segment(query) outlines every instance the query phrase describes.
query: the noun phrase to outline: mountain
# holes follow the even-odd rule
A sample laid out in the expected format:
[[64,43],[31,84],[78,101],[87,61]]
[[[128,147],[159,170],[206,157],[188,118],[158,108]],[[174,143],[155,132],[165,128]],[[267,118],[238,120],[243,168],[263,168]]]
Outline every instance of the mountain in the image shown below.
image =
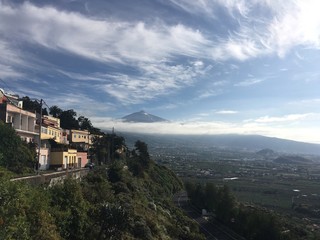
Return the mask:
[[139,111],[141,112],[136,112],[123,117],[122,118],[125,122],[129,122],[144,123],[164,122],[166,121],[168,121],[162,118],[148,113],[144,111]]
[[299,156],[281,156],[277,158],[273,161],[276,163],[287,164],[300,164],[313,163],[312,161],[303,157]]
[[264,156],[271,156],[275,155],[275,152],[273,150],[266,148],[267,149],[263,149],[257,152],[256,153],[256,154]]
[[275,152],[289,154],[305,154],[320,155],[320,144],[315,144],[295,141],[277,138],[261,136],[259,135],[239,135],[235,134],[215,135],[165,135],[149,134],[127,133],[122,133],[125,137],[129,145],[134,143],[134,141],[138,139],[147,143],[151,152],[153,148],[191,148],[195,149],[216,148],[230,149],[257,152],[263,149],[271,149]]
[[267,148],[261,150],[257,152],[256,153],[256,154],[262,157],[267,160],[268,159],[273,159],[279,156],[279,154],[278,154],[272,150]]

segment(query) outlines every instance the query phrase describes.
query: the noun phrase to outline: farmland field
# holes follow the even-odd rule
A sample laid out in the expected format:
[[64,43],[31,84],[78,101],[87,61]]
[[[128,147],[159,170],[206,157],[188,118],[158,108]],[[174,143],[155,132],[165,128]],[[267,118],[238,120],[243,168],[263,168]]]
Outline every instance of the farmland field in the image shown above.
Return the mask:
[[312,156],[306,156],[310,161],[286,164],[273,161],[277,156],[270,158],[262,158],[254,153],[228,151],[226,150],[217,152],[213,151],[211,154],[198,151],[187,152],[179,151],[178,153],[162,154],[155,155],[154,157],[159,163],[167,166],[177,173],[183,180],[202,183],[208,182],[212,182],[219,186],[228,185],[236,198],[241,204],[256,206],[281,214],[302,225],[306,224],[314,231],[319,231],[320,225],[320,163],[316,157]]

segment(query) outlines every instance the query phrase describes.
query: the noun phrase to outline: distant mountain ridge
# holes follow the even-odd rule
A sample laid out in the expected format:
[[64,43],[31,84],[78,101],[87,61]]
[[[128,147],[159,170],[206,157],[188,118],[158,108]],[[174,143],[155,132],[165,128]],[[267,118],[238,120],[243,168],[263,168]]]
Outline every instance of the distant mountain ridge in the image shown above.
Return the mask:
[[312,163],[312,161],[303,157],[297,156],[281,156],[275,159],[274,160],[275,163],[288,164],[301,164]]
[[147,143],[150,148],[167,148],[178,147],[201,148],[209,148],[214,147],[228,149],[242,150],[256,152],[265,149],[271,149],[279,153],[292,154],[305,154],[320,155],[320,144],[315,144],[295,141],[271,137],[267,137],[259,135],[239,135],[235,134],[215,135],[167,135],[128,133],[123,133],[129,145],[134,140],[139,139]]
[[144,123],[167,122],[168,120],[162,118],[148,113],[144,111],[139,111],[141,112],[136,112],[125,116],[121,118],[126,122]]

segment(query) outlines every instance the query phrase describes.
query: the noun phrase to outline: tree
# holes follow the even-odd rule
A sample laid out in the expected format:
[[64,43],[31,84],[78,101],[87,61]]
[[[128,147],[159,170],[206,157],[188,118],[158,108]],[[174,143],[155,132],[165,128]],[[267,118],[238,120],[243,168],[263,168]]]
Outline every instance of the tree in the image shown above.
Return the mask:
[[54,105],[53,107],[52,105],[49,109],[49,113],[54,117],[59,118],[59,117],[63,111],[58,106]]
[[111,184],[108,180],[108,175],[106,169],[97,167],[92,172],[91,170],[82,182],[82,189],[84,198],[93,205],[94,205],[105,202],[110,202],[114,200],[113,197],[113,193],[111,189]]
[[[41,105],[39,100],[32,100],[27,96],[24,97],[20,99],[23,101],[23,109],[27,111],[33,112],[37,112],[39,115],[41,110]],[[48,113],[46,108],[42,108],[42,115],[48,115]]]
[[110,160],[110,144],[106,135],[101,136],[103,137],[97,137],[93,138],[93,144],[91,149],[90,150],[95,160],[96,161],[100,164],[105,163]]
[[96,137],[93,140],[93,145],[91,149],[92,152],[99,164],[104,163],[104,164],[113,162],[116,159],[120,158],[120,154],[116,151],[120,149],[123,147],[125,148],[125,139],[122,137],[115,134],[103,134],[102,136]]
[[132,152],[132,155],[130,159],[128,159],[128,165],[130,170],[135,176],[139,176],[142,177],[145,170],[149,169],[151,162],[150,156],[148,152],[148,149],[147,144],[139,140],[135,142],[135,148]]
[[107,203],[100,206],[96,215],[96,225],[100,230],[97,239],[121,239],[122,232],[123,232],[128,228],[129,216],[128,212],[122,207],[120,205]]
[[69,109],[69,110],[64,111],[63,110],[59,116],[60,120],[60,124],[61,128],[66,129],[79,129],[79,123],[77,119],[76,118],[77,114],[73,109]]
[[215,184],[208,182],[205,187],[206,203],[206,207],[208,210],[209,211],[213,211],[217,205],[218,191],[217,186],[216,188]]
[[92,134],[96,134],[100,135],[101,134],[101,130],[99,128],[95,128],[92,124],[90,120],[90,119],[87,118],[83,116],[80,116],[78,119],[79,124],[79,128],[82,130],[87,130]]
[[22,173],[25,171],[31,171],[36,163],[35,146],[34,144],[28,144],[22,141],[21,139],[16,133],[13,128],[0,122],[0,151],[2,154],[2,158],[0,158],[0,165],[7,168],[9,170],[18,173]]
[[150,156],[148,150],[148,145],[146,143],[139,140],[135,142],[135,151],[138,152],[138,156],[139,160],[143,167],[147,169],[150,165],[151,159],[150,161]]
[[43,188],[36,188],[21,182],[12,182],[7,179],[0,177],[0,239],[28,239],[51,240],[60,240],[61,238],[55,224],[52,216],[49,212],[49,197]]
[[235,214],[235,199],[233,195],[232,195],[228,186],[226,185],[222,186],[224,187],[219,188],[218,193],[218,199],[216,208],[215,208],[217,216],[219,219],[226,223],[230,223],[231,218],[233,218]]
[[89,226],[87,213],[89,208],[89,203],[85,200],[83,195],[81,186],[76,180],[70,179],[66,179],[63,184],[58,184],[50,188],[52,209],[51,210],[51,214],[55,217],[57,225],[61,235],[65,239],[85,239],[85,232]]
[[90,120],[87,118],[83,116],[80,116],[78,119],[79,124],[79,128],[82,130],[88,130],[90,133],[93,128],[93,126]]

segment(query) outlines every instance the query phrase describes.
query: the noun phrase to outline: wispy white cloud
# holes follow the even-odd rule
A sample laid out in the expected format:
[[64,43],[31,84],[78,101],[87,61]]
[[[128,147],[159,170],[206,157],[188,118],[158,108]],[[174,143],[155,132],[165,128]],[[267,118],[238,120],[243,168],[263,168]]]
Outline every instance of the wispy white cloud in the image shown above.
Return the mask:
[[210,52],[212,59],[219,61],[225,61],[231,59],[236,59],[242,61],[252,58],[254,58],[260,55],[265,53],[265,49],[261,48],[261,45],[251,36],[247,34],[251,34],[246,32],[246,36],[229,35],[229,38],[219,40],[216,46],[212,48]]
[[297,122],[297,121],[309,119],[310,120],[315,117],[320,117],[320,114],[312,113],[306,113],[304,114],[291,114],[278,117],[276,117],[264,116],[254,120],[247,120],[247,122],[266,123],[272,123],[289,122],[287,123],[293,122]]
[[[288,2],[287,8],[279,9],[272,21],[268,28],[268,33],[270,36],[268,39],[268,44],[277,52],[279,56],[283,57],[287,52],[295,46],[299,45],[306,46],[310,46],[314,47],[319,48],[320,44],[320,17],[317,10],[320,6],[320,2],[315,0],[300,0],[292,2]],[[284,10],[280,12],[279,10]]]
[[94,116],[105,115],[105,112],[107,112],[116,108],[114,104],[96,100],[92,98],[92,97],[89,93],[87,94],[76,92],[78,93],[69,93],[57,94],[46,101],[49,106],[56,105],[58,104],[59,107],[64,110],[73,109],[78,113],[78,116],[83,115],[92,118],[89,116]]
[[289,102],[289,105],[293,105],[301,107],[313,106],[317,106],[318,104],[320,107],[320,98],[314,98],[310,99],[306,99],[295,101]]
[[106,77],[109,75],[101,73],[84,74],[73,72],[63,70],[59,69],[56,70],[56,71],[69,78],[74,80],[87,81],[91,81],[104,82],[106,81]]
[[21,58],[19,55],[15,50],[11,49],[9,44],[7,41],[3,40],[0,37],[0,50],[1,54],[0,61],[0,76],[3,78],[13,78],[23,76],[21,75],[23,74],[12,66],[24,64],[22,60],[21,62]]
[[192,64],[188,66],[180,65],[175,65],[171,66],[166,64],[144,64],[139,66],[143,72],[142,76],[135,76],[122,74],[114,75],[109,75],[108,78],[112,80],[109,83],[96,85],[96,88],[104,91],[119,101],[124,104],[140,103],[146,100],[152,99],[162,95],[170,94],[174,90],[193,84],[197,77],[207,72],[203,65],[196,64]]
[[[221,61],[236,59],[242,61],[262,55],[273,53],[277,53],[282,56],[295,45],[308,45],[319,47],[320,25],[320,18],[314,5],[317,1],[298,1],[286,3],[285,8],[280,4],[276,4],[271,1],[264,1],[260,2],[255,0],[248,1],[220,0],[212,1],[200,0],[196,1],[172,0],[174,4],[188,10],[198,12],[211,12],[218,6],[223,6],[231,12],[237,11],[243,19],[238,29],[230,32],[229,36],[214,38],[207,36],[200,31],[181,24],[173,25],[167,25],[162,22],[147,24],[143,22],[122,22],[109,19],[99,20],[73,12],[60,11],[53,7],[38,7],[27,2],[14,7],[1,3],[0,14],[0,32],[13,39],[38,45],[58,51],[65,51],[101,62],[128,64],[137,67],[136,63],[156,63],[163,61],[167,61],[176,56],[184,56]],[[254,8],[262,4],[274,13],[273,18],[267,18],[252,28],[252,24],[258,21],[255,15]]]
[[198,94],[198,95],[195,99],[195,100],[199,100],[211,97],[217,96],[223,94],[224,90],[220,89],[210,89],[208,90],[202,91],[202,92]]
[[23,96],[28,96],[32,98],[37,99],[45,98],[46,96],[46,94],[40,90],[29,88],[30,87],[19,86],[19,88],[17,88],[17,90],[15,94],[17,94],[22,97]]
[[255,79],[250,79],[242,81],[238,83],[234,84],[234,86],[239,87],[245,87],[253,85],[258,84],[264,81],[266,79],[261,79],[253,78]]
[[44,7],[40,8],[27,2],[14,8],[1,4],[0,15],[0,32],[6,33],[9,36],[31,43],[40,45],[47,48],[59,51],[65,51],[98,61],[105,62],[116,62],[129,64],[136,61],[141,62],[152,62],[168,58],[174,54],[178,54],[188,56],[197,56],[204,53],[202,47],[210,43],[203,35],[200,31],[192,29],[180,24],[169,26],[160,23],[156,25],[151,25],[147,26],[144,22],[128,22],[114,21],[110,19],[100,20],[95,19],[73,12],[60,11],[52,7]]
[[0,63],[0,76],[3,78],[14,78],[21,77],[23,74],[12,68],[14,67],[3,64]]
[[[315,0],[287,2],[282,4],[271,1],[217,0],[213,1],[201,0],[196,1],[172,0],[174,4],[190,12],[210,13],[219,6],[225,7],[231,12],[238,12],[242,20],[238,28],[230,32],[229,36],[214,38],[207,36],[197,29],[193,29],[181,24],[167,25],[159,21],[152,24],[147,24],[143,22],[122,22],[109,19],[99,20],[73,12],[60,11],[52,7],[38,7],[27,2],[14,8],[1,2],[0,17],[0,31],[10,37],[18,38],[30,43],[35,43],[45,47],[59,51],[65,51],[102,62],[115,62],[129,64],[137,62],[156,62],[169,59],[177,55],[218,60],[238,59],[242,61],[262,55],[276,53],[280,56],[284,56],[292,47],[299,45],[319,47],[320,25],[320,19],[317,9],[320,4]],[[272,17],[266,15],[262,22],[256,15],[255,11],[260,4],[268,8],[265,12],[272,11]]]
[[231,0],[216,0],[212,1],[206,0],[191,1],[183,0],[170,0],[176,5],[190,13],[209,17],[216,16],[215,11],[218,6],[225,8],[235,20],[239,21],[239,27],[231,31],[228,37],[218,40],[211,52],[214,59],[219,60],[225,60],[230,58],[234,58],[240,60],[245,60],[259,56],[269,54],[276,54],[282,58],[293,48],[297,46],[304,46],[316,48],[320,48],[320,16],[317,11],[320,6],[319,0],[306,0],[286,1],[254,0],[241,1]]
[[185,11],[190,13],[191,14],[205,15],[210,18],[214,18],[216,17],[216,13],[218,9],[218,6],[222,7],[233,16],[241,15],[242,16],[246,16],[249,11],[248,6],[244,0],[236,0],[238,1],[232,0],[196,0],[192,1],[184,0],[170,0],[170,2]]
[[237,114],[238,112],[239,111],[229,110],[221,110],[214,112],[217,114]]
[[[14,7],[0,3],[0,33],[4,33],[18,42],[32,44],[60,52],[66,52],[104,63],[124,64],[125,66],[134,68],[137,73],[135,76],[122,73],[113,73],[109,74],[97,73],[80,74],[57,69],[59,73],[74,80],[86,80],[106,82],[92,86],[104,91],[124,104],[132,104],[148,100],[163,94],[167,94],[174,90],[178,90],[193,83],[197,78],[210,70],[210,65],[206,66],[199,58],[206,58],[206,46],[210,46],[210,42],[200,31],[192,29],[180,24],[168,26],[162,23],[157,23],[153,25],[147,25],[142,22],[128,22],[114,21],[110,19],[98,20],[73,12],[61,11],[53,7],[39,7],[27,2]],[[186,56],[196,60],[180,64],[176,64],[171,60],[178,56]],[[16,47],[8,45],[13,52]]]
[[218,81],[213,81],[208,84],[203,90],[199,91],[195,100],[199,100],[208,98],[216,96],[223,94],[225,90],[224,89],[225,87],[229,82],[225,80],[216,80]]
[[215,17],[215,15],[213,13],[213,4],[206,0],[197,0],[193,1],[183,0],[170,0],[170,2],[183,10],[192,14],[205,14],[210,16],[211,17]]

